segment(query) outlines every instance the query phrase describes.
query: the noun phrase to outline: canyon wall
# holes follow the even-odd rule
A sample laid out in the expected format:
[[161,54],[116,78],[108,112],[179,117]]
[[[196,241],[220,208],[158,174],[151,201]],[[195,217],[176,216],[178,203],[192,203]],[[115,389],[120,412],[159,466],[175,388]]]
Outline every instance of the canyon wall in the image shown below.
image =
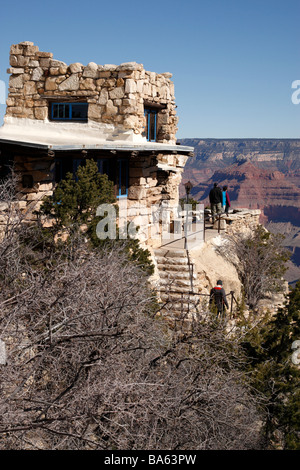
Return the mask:
[[233,208],[241,208],[260,209],[261,213],[260,221],[268,228],[274,232],[283,233],[286,237],[285,244],[292,250],[292,261],[289,266],[288,281],[292,282],[300,277],[300,139],[181,139],[181,144],[194,146],[195,152],[195,157],[187,162],[183,176],[180,192],[184,196],[184,183],[189,180],[194,184],[190,195],[197,200],[209,204],[208,195],[214,182],[218,182],[222,186],[227,184]]

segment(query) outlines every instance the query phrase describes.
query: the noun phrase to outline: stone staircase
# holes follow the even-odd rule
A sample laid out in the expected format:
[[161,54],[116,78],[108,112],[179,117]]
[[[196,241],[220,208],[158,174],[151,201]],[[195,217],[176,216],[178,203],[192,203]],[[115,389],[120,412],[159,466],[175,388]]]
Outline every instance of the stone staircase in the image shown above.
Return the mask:
[[196,294],[200,291],[197,279],[197,274],[194,263],[190,256],[189,251],[184,249],[170,249],[162,247],[154,251],[159,279],[158,292],[163,305],[162,313],[166,316],[172,318],[184,318],[191,319],[191,315],[199,309],[203,298]]

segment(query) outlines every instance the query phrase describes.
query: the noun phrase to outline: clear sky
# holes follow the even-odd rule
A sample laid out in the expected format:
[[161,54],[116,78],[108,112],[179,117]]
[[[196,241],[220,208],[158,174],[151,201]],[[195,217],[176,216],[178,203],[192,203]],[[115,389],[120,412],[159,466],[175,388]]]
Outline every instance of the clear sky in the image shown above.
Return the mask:
[[[300,0],[153,0],[149,2],[138,0],[54,0],[47,2],[32,0],[1,1],[0,16],[0,80],[8,86],[9,49],[11,44],[31,40],[40,50],[53,52],[55,58],[67,63],[80,62],[85,65],[91,61],[101,64],[119,64],[123,62],[134,61],[144,64],[145,69],[159,73],[171,72],[173,77],[179,123],[178,138],[300,138],[300,106],[292,103],[292,83],[300,78]],[[5,106],[0,104],[0,119],[2,124]]]

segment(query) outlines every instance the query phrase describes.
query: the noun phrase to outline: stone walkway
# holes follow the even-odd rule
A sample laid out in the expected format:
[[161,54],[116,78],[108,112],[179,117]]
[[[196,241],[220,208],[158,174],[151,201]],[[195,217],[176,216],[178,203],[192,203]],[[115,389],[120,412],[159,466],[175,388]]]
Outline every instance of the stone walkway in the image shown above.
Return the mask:
[[213,238],[225,232],[222,230],[218,234],[218,230],[213,228],[212,224],[207,224],[205,227],[205,234],[203,238],[203,231],[199,230],[199,226],[198,228],[194,223],[191,232],[193,233],[189,233],[187,239],[187,243],[184,237],[180,236],[180,237],[175,234],[168,234],[168,238],[165,239],[161,245],[161,247],[171,249],[169,250],[176,249],[186,249],[191,250],[200,248],[203,243],[208,241]]
[[238,297],[240,283],[235,268],[231,266],[221,257],[216,252],[215,247],[221,244],[224,236],[229,233],[256,228],[259,222],[259,211],[252,211],[244,209],[236,209],[227,217],[222,217],[220,223],[220,231],[217,224],[213,225],[206,220],[205,229],[203,234],[203,225],[199,222],[190,225],[187,240],[183,234],[167,234],[160,247],[155,250],[155,254],[158,277],[158,290],[161,300],[166,303],[164,309],[167,317],[183,315],[190,317],[196,312],[201,313],[201,302],[206,303],[210,287],[218,278],[222,279],[226,272],[227,280],[227,292],[236,292]]

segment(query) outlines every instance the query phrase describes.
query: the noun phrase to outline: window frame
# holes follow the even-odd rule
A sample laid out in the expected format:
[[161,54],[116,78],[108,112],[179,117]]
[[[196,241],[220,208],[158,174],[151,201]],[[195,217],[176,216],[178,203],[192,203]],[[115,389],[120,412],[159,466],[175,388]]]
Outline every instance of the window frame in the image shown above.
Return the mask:
[[[96,156],[92,158],[96,161],[98,168],[99,174],[107,174],[108,178],[114,183],[116,199],[128,198],[129,182],[129,158],[118,158],[116,159]],[[55,160],[55,181],[58,183],[65,178],[67,173],[70,172],[76,177],[77,168],[84,163],[85,159],[73,157],[69,160],[64,157],[57,157]],[[63,167],[64,160],[68,165],[68,169]],[[127,189],[123,195],[122,193],[122,187]],[[107,172],[104,171],[105,164],[107,167]]]
[[[79,102],[59,101],[54,101],[50,103],[50,120],[56,122],[88,122],[88,103],[86,102]],[[78,105],[86,105],[86,116],[82,118],[72,118],[72,110],[73,106],[77,106]],[[54,117],[54,107],[55,105],[62,106],[69,106],[69,116],[67,117]]]
[[[117,197],[118,199],[123,198],[127,198],[128,196],[129,182],[129,163],[128,159],[127,159],[122,158],[117,160],[118,167],[117,168],[118,173],[117,178]],[[122,175],[123,169],[122,167],[125,163],[125,181],[126,193],[122,195],[122,182],[123,184]]]
[[[158,113],[158,109],[150,106],[146,106],[144,109],[144,113],[146,120],[145,130],[146,138],[148,142],[156,142],[157,140],[157,131]],[[152,139],[150,134],[151,130],[151,115],[154,115],[154,135]]]

